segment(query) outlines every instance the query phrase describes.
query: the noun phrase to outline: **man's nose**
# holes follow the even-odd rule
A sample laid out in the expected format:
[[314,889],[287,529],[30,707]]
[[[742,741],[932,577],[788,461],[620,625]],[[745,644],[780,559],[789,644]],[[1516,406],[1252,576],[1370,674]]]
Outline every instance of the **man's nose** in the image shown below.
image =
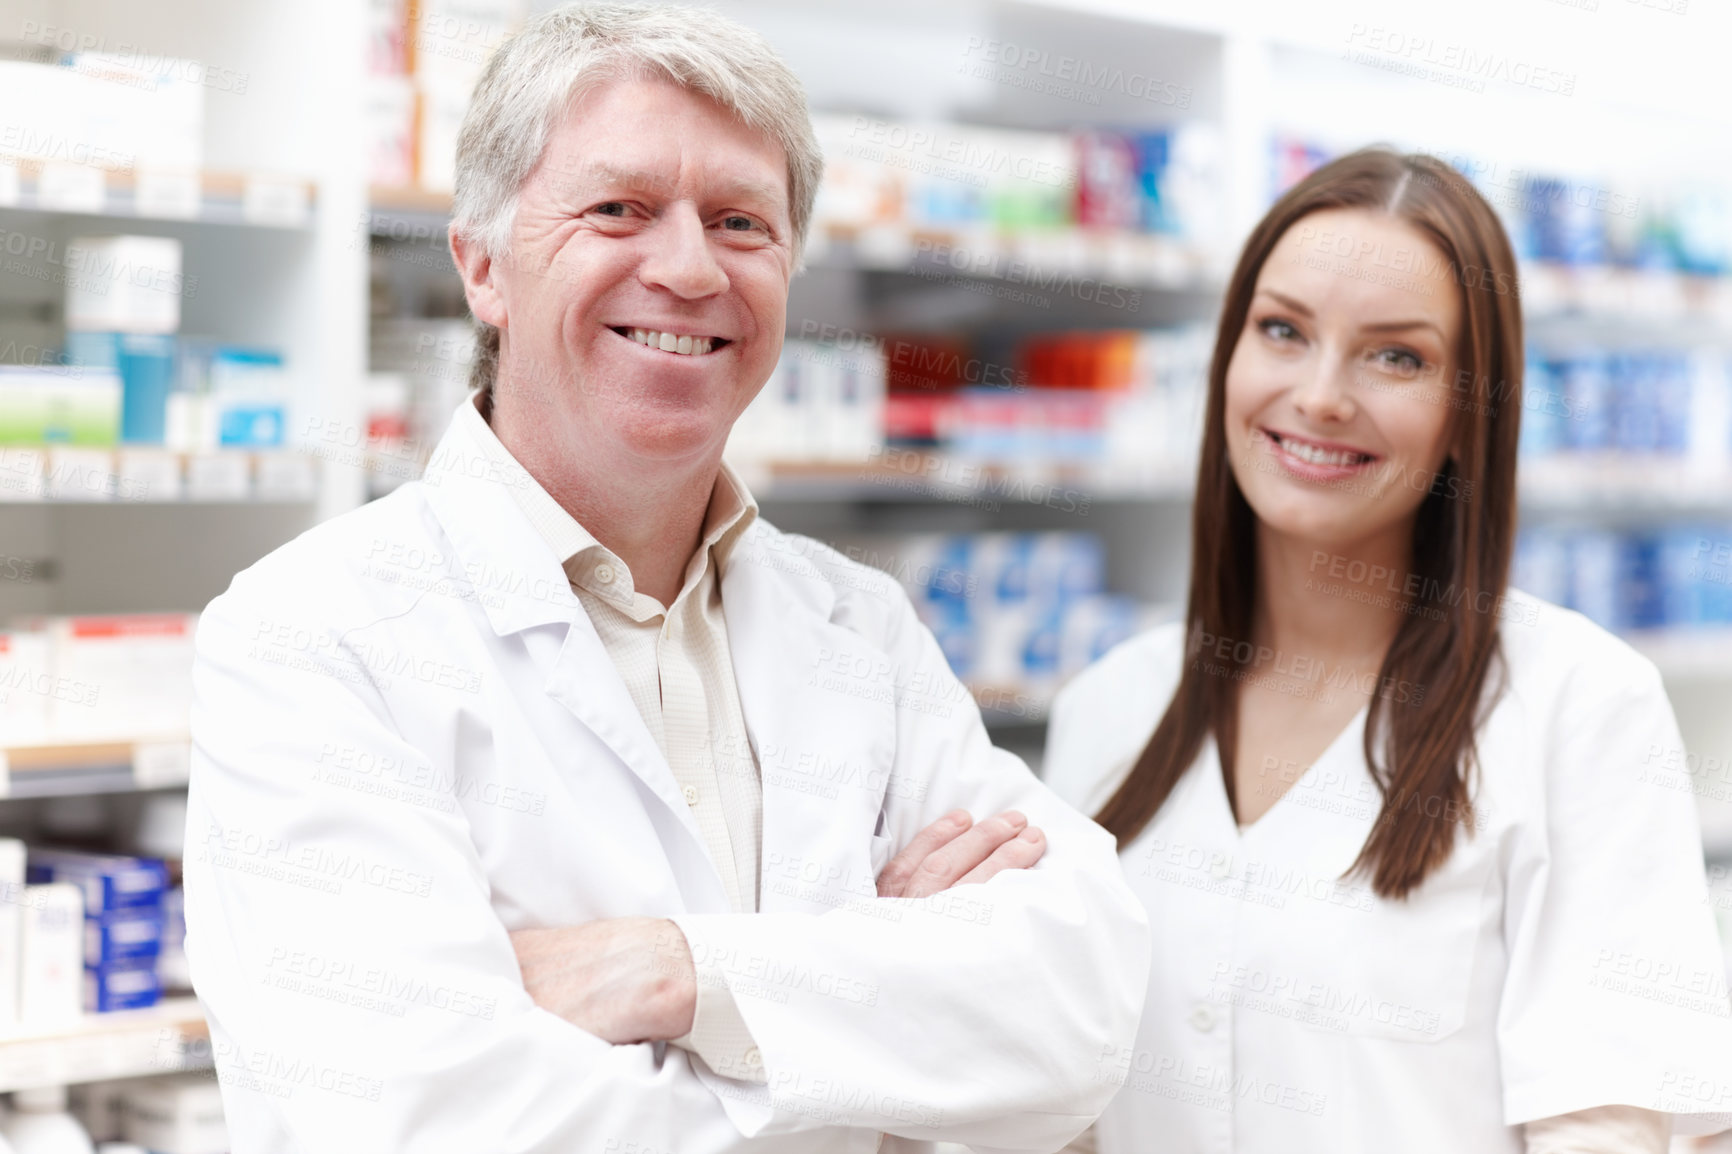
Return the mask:
[[727,275],[715,258],[704,223],[692,207],[681,205],[667,212],[651,231],[648,241],[649,251],[640,268],[639,279],[648,286],[665,289],[682,298],[698,299],[724,292],[729,284]]

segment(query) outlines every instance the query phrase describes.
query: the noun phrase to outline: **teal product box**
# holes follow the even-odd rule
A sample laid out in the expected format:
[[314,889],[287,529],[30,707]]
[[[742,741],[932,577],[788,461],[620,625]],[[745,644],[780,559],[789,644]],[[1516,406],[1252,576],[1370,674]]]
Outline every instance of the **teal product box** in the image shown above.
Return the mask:
[[161,444],[164,440],[168,397],[176,375],[176,338],[170,335],[72,331],[67,334],[66,353],[71,362],[87,368],[111,371],[118,375],[122,385],[120,440],[137,444]]
[[208,369],[210,403],[215,407],[218,444],[232,448],[277,448],[285,444],[288,419],[288,391],[282,356],[271,350],[219,347],[211,354]]

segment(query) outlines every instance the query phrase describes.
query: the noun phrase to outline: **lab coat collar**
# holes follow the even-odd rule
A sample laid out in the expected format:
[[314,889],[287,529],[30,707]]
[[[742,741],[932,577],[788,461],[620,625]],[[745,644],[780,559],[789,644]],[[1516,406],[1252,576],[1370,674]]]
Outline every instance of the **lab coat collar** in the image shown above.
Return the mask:
[[432,454],[423,477],[427,499],[457,553],[452,567],[474,588],[477,599],[497,635],[505,636],[541,625],[570,621],[582,610],[556,553],[519,507],[510,490],[536,484],[517,462],[488,453],[462,420],[454,420]]

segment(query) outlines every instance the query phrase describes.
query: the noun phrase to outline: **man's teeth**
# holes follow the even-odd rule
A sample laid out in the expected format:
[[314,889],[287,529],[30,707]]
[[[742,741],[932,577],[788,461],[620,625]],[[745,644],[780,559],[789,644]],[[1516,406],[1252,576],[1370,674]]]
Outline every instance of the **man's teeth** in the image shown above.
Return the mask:
[[1309,463],[1326,467],[1341,467],[1358,464],[1367,459],[1366,454],[1337,450],[1330,450],[1303,442],[1284,438],[1278,442],[1284,451],[1293,456]]
[[639,328],[631,328],[626,333],[633,341],[664,351],[687,355],[703,355],[712,352],[714,337],[695,337]]

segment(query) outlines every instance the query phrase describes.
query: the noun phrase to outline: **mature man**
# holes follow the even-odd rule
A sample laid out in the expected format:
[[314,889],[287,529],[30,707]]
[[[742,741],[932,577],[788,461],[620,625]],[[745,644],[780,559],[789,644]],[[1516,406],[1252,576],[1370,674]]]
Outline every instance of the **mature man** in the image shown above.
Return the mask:
[[200,626],[187,856],[188,953],[207,1008],[235,1154],[415,1151],[876,1151],[886,1134],[1001,1150],[1053,1150],[1086,1126],[1109,1099],[1136,1029],[1149,955],[1146,920],[1121,879],[1112,841],[989,743],[976,710],[891,580],[769,526],[721,456],[729,428],[771,373],[821,166],[798,82],[759,38],[707,11],[598,7],[552,11],[499,51],[481,82],[460,139],[452,246],[483,336],[477,393],[459,408],[422,481],[311,532],[242,573]]

